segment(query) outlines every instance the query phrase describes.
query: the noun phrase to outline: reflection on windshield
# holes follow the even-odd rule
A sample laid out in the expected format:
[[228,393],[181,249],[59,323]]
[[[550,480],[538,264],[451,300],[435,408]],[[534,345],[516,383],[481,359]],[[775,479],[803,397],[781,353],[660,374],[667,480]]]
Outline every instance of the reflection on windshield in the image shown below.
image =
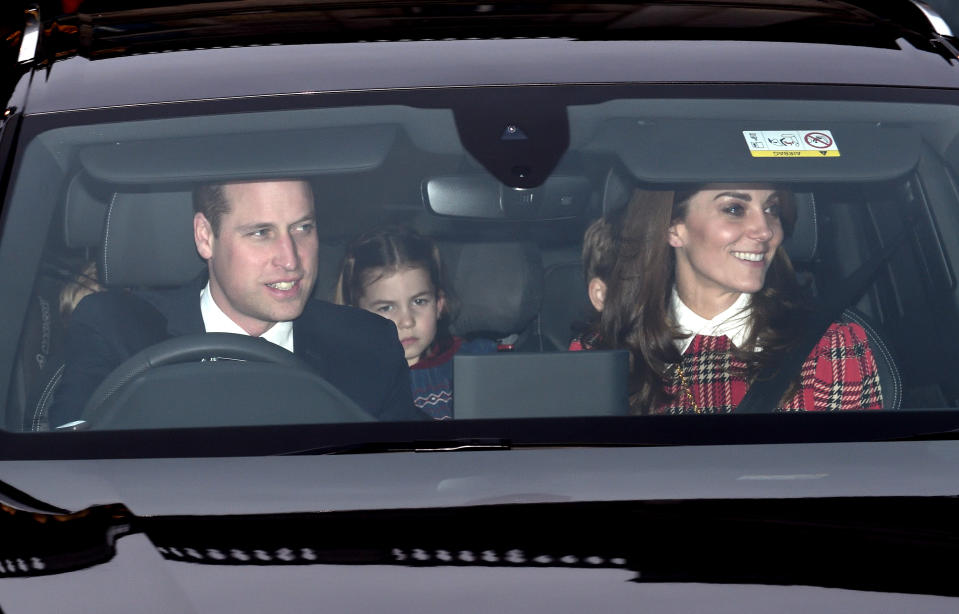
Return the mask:
[[[0,545],[0,577],[33,576],[69,572],[104,563],[116,556],[115,539],[134,533],[145,533],[163,559],[179,564],[237,566],[383,565],[421,568],[471,568],[474,574],[490,568],[593,570],[629,570],[635,583],[690,582],[819,586],[871,591],[959,596],[951,571],[938,563],[956,552],[951,523],[957,508],[952,498],[905,498],[777,500],[723,500],[519,505],[272,515],[134,517],[124,506],[98,506],[66,517],[31,514],[6,508],[0,518],[0,530],[14,538]],[[913,569],[908,575],[899,572],[902,560],[912,561]],[[589,528],[573,532],[556,529],[573,526]],[[907,533],[912,537],[904,542],[896,536]],[[713,520],[705,525],[697,520],[705,517]]]
[[[952,371],[957,357],[937,340],[959,335],[951,245],[954,109],[947,105],[886,102],[770,99],[614,98],[572,88],[555,89],[548,116],[570,128],[563,155],[529,149],[528,164],[514,164],[523,181],[501,182],[486,154],[503,146],[515,162],[540,128],[514,122],[493,140],[464,132],[489,92],[412,92],[396,94],[390,104],[270,111],[208,105],[206,115],[128,121],[53,127],[36,118],[13,188],[3,247],[18,258],[17,270],[37,270],[24,297],[22,333],[9,348],[8,421],[17,430],[110,430],[311,424],[437,421],[951,408],[957,395]],[[28,188],[41,180],[58,186],[39,196]],[[529,187],[526,165],[549,178]]]

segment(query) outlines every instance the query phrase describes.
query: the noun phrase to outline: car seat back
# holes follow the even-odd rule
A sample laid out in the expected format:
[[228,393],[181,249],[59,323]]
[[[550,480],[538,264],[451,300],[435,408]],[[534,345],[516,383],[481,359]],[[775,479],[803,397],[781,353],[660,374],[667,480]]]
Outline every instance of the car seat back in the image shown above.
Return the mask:
[[[21,349],[20,379],[23,383],[25,411],[22,428],[29,431],[40,432],[49,430],[48,410],[63,372],[64,364],[63,345],[66,328],[60,313],[60,296],[65,287],[80,272],[60,263],[46,263],[46,270],[41,271],[25,323]],[[76,175],[70,182],[67,188],[60,227],[63,246],[69,250],[91,250],[100,243],[110,196],[96,193],[88,187],[82,176]]]

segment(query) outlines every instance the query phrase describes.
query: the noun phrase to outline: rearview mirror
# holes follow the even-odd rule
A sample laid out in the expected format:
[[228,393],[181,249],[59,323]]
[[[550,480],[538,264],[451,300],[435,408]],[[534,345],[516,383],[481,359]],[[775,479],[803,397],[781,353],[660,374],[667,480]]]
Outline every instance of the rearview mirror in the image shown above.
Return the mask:
[[551,220],[578,217],[585,209],[590,197],[590,182],[583,176],[552,176],[536,188],[515,188],[503,185],[490,176],[476,174],[437,177],[426,180],[423,185],[423,197],[430,211],[439,215],[457,217],[487,219]]

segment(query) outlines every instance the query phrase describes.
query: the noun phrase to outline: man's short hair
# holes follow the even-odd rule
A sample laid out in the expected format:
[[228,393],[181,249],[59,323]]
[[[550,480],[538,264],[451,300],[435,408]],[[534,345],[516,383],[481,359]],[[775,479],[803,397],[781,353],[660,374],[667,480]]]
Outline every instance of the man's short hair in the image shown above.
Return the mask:
[[584,273],[586,282],[596,277],[606,282],[611,274],[616,261],[618,240],[619,226],[622,216],[621,211],[615,211],[593,221],[585,232],[582,248],[582,257]]
[[209,183],[198,186],[193,192],[193,206],[194,212],[203,214],[210,224],[214,235],[218,235],[222,216],[230,212],[230,206],[225,195],[225,183]]
[[214,235],[218,236],[222,217],[232,210],[225,193],[225,186],[238,183],[255,183],[259,181],[293,181],[302,182],[307,188],[310,198],[312,198],[312,187],[307,180],[299,178],[291,178],[287,179],[273,179],[249,180],[202,184],[195,188],[193,194],[193,212],[203,214],[210,224]]

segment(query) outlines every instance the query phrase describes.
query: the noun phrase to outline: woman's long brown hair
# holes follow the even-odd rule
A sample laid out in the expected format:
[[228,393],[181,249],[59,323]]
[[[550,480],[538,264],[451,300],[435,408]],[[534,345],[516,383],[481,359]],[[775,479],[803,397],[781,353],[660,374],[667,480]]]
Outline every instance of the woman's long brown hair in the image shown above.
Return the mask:
[[[689,199],[698,189],[684,192],[636,190],[628,205],[620,231],[616,262],[607,284],[606,300],[598,325],[602,348],[626,348],[631,352],[630,403],[633,413],[646,414],[667,402],[665,373],[669,366],[682,360],[674,341],[682,336],[670,317],[670,299],[675,280],[675,251],[668,243],[668,233],[671,226],[685,218]],[[745,376],[750,381],[766,366],[774,363],[798,340],[807,311],[803,294],[785,249],[781,245],[770,264],[763,289],[753,294],[750,332],[742,348],[737,348],[735,355],[747,364]],[[780,211],[785,236],[790,235],[795,222],[795,202],[789,192],[780,191]],[[795,389],[795,383],[786,394],[791,395]]]

